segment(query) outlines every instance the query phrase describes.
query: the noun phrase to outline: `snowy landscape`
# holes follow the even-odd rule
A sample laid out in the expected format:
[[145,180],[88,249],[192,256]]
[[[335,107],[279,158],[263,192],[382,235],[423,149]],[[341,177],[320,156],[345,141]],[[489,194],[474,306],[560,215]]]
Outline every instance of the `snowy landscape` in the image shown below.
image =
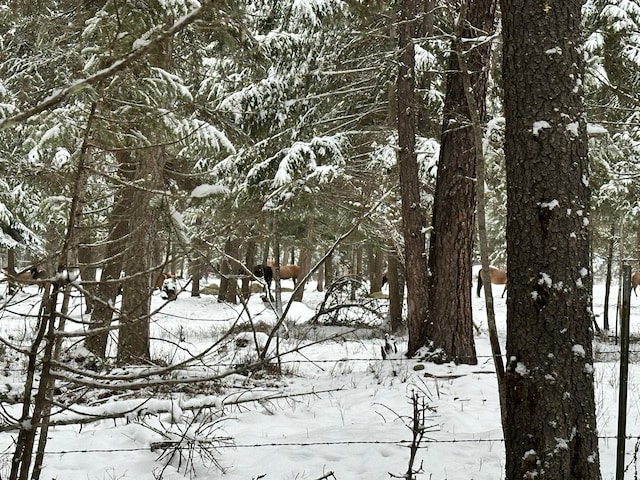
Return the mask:
[[[294,303],[288,314],[287,329],[274,347],[281,353],[282,376],[261,372],[228,375],[218,382],[170,386],[173,380],[211,376],[255,359],[254,338],[262,345],[266,336],[239,331],[220,340],[242,316],[242,306],[218,303],[216,295],[193,297],[185,290],[152,319],[152,358],[173,364],[211,348],[198,362],[163,376],[160,385],[144,391],[89,390],[78,396],[78,389],[60,380],[52,420],[72,423],[50,428],[43,479],[81,480],[216,478],[235,479],[376,479],[403,478],[409,463],[413,394],[417,394],[426,429],[413,468],[422,472],[416,479],[503,479],[504,457],[496,379],[488,339],[484,300],[473,295],[474,320],[481,332],[476,338],[478,365],[436,365],[398,357],[382,361],[383,329],[372,327],[334,336],[347,328],[308,325],[324,295],[308,284],[303,303]],[[614,479],[619,375],[618,348],[614,342],[598,341],[595,379],[603,479]],[[33,333],[38,304],[37,287],[29,286],[1,310],[0,330],[5,341],[24,345]],[[640,412],[637,364],[630,371],[628,435],[625,478],[636,478]],[[19,357],[4,350],[3,398],[19,399],[25,366],[11,360]],[[254,324],[274,325],[277,316],[255,293],[247,304]],[[0,478],[8,478],[15,432],[2,431],[1,444]],[[504,341],[506,309],[501,287],[493,287],[500,338]],[[20,415],[20,403],[3,402],[3,427]],[[639,298],[632,297],[632,335],[640,333]],[[601,325],[604,287],[596,285],[594,306]],[[82,362],[81,348],[74,346],[65,357],[70,362]],[[152,299],[154,308],[165,302],[157,292]],[[610,306],[610,322],[615,318],[616,302]],[[407,338],[397,338],[400,353]],[[127,374],[114,368],[108,375]],[[62,409],[73,397],[77,403]],[[72,313],[81,318],[80,305]],[[67,324],[69,332],[79,327]],[[97,418],[86,422],[87,415]]]
[[[535,265],[543,293],[536,286],[534,302],[543,302],[549,287],[563,288],[567,279],[552,282],[548,267],[587,276],[587,255],[599,273],[615,258],[640,257],[640,108],[640,1],[532,2],[381,2],[328,0],[106,2],[1,2],[0,7],[0,256],[7,275],[28,284],[12,295],[0,273],[0,480],[171,480],[176,479],[289,480],[422,478],[432,480],[503,479],[506,461],[496,375],[483,299],[472,293],[477,365],[436,364],[405,357],[407,333],[387,331],[388,298],[346,281],[332,298],[308,282],[302,302],[292,302],[292,282],[283,282],[285,313],[264,300],[258,286],[244,304],[225,303],[236,294],[206,272],[246,278],[260,263],[296,264],[303,276],[321,254],[322,283],[351,271],[386,273],[392,283],[403,268],[412,286],[412,308],[426,298],[414,292],[429,267],[434,279],[455,279],[456,261],[490,249],[495,264],[510,265],[512,285],[519,285],[516,266]],[[595,339],[594,376],[602,479],[615,479],[621,356],[614,329]],[[579,401],[592,372],[588,364],[587,376],[561,371],[578,393],[567,403],[538,395],[510,419],[517,435],[543,436],[527,429],[542,417],[564,420],[567,427],[544,434],[544,451],[528,446],[523,458],[559,458],[585,405]],[[639,479],[640,423],[640,298],[632,294],[632,337],[625,467],[627,479]],[[577,442],[557,471],[538,463],[526,475],[548,477],[587,464],[594,442]],[[177,298],[155,290],[147,303],[152,274],[171,274],[188,269],[200,296],[191,297],[189,279],[180,278]],[[516,340],[542,356],[559,353],[539,346],[557,317],[547,308],[546,318]],[[503,356],[506,340],[506,299],[497,285],[493,297]],[[54,270],[69,295],[49,296],[38,289]],[[603,324],[605,287],[597,278],[593,304],[599,326]],[[75,268],[86,281],[71,281],[95,295],[93,312],[66,275]],[[456,318],[435,308],[456,303],[431,299],[431,320]],[[613,326],[618,315],[617,284],[606,311]],[[518,464],[523,455],[509,434],[509,466]],[[426,340],[412,335],[411,353]],[[585,338],[570,347],[580,358]],[[107,326],[113,309],[123,322]],[[52,298],[47,322],[42,298]],[[453,283],[435,290],[455,295]]]

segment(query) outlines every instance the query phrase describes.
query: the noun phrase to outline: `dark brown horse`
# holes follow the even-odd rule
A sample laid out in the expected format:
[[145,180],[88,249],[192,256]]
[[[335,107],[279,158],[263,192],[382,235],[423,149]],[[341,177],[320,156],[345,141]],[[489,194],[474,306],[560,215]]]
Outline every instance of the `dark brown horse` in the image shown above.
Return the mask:
[[273,297],[271,293],[271,284],[273,280],[273,270],[271,266],[267,265],[258,265],[253,268],[252,272],[255,277],[260,278],[264,278],[265,282],[264,288],[266,296],[262,296],[263,300],[270,299],[268,300],[273,300]]
[[[492,284],[501,285],[505,285],[505,288],[502,294],[503,298],[507,288],[507,274],[506,270],[504,270],[491,266],[490,265],[489,270],[490,280]],[[482,275],[482,269],[478,272],[477,291],[477,296],[480,297],[480,293],[483,286]]]

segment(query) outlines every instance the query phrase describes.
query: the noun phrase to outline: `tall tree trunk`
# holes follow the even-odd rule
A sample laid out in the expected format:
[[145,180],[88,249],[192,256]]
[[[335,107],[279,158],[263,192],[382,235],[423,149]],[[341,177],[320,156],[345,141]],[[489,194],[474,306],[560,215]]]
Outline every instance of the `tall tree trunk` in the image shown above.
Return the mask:
[[324,273],[323,277],[324,283],[328,288],[333,282],[335,277],[334,258],[334,254],[330,253],[326,258],[324,262],[324,267],[323,269]]
[[325,280],[324,282],[325,276],[325,270],[324,265],[317,269],[317,291],[319,292],[323,292],[324,290]]
[[222,276],[220,286],[218,297],[218,301],[234,304],[238,303],[238,292],[237,277],[240,267],[237,261],[239,249],[239,242],[235,239],[227,238],[224,248],[225,256],[221,263],[220,272]]
[[218,293],[218,302],[225,302],[227,297],[227,292],[229,288],[230,282],[229,276],[231,271],[230,262],[226,257],[223,257],[220,262],[219,270],[220,278],[220,283]]
[[414,99],[415,53],[413,41],[416,19],[416,0],[402,0],[398,26],[399,48],[397,83],[397,113],[399,150],[398,157],[401,197],[402,201],[402,221],[406,263],[405,268],[408,296],[408,315],[407,319],[409,338],[407,355],[412,356],[426,343],[427,337],[426,325],[429,296],[427,281],[427,265],[425,251],[425,238],[426,220],[421,202],[418,175],[418,167],[415,149],[415,103]]
[[[300,274],[297,281],[302,283],[302,279],[310,272],[313,252],[314,222],[314,215],[309,215],[306,220],[305,233],[305,241],[300,251],[299,260]],[[293,298],[296,301],[302,301],[305,287],[304,283],[299,288],[296,284],[296,291]]]
[[[123,187],[116,193],[113,207],[109,217],[109,232],[105,241],[104,260],[101,273],[100,280],[95,289],[96,295],[87,336],[85,340],[85,345],[88,350],[100,358],[105,358],[109,331],[105,329],[111,324],[113,315],[113,306],[120,286],[119,279],[124,266],[124,253],[126,246],[126,237],[128,233],[128,217],[133,198],[133,191],[131,187]],[[135,177],[135,166],[129,151],[117,151],[115,156],[119,166],[118,174],[131,182]]]
[[[188,268],[191,281],[191,297],[200,297],[201,281],[203,277],[206,277],[206,273],[209,267],[208,262],[206,259],[209,256],[205,254],[208,250],[200,238],[195,237],[191,240],[193,248],[189,258]],[[200,226],[200,219],[196,220],[196,224]]]
[[[355,276],[358,280],[364,280],[363,271],[363,251],[362,246],[357,244],[353,246],[354,251],[353,252],[353,256],[354,268],[353,268]],[[352,282],[353,290],[354,290],[353,294],[355,299],[356,287],[356,282]]]
[[589,219],[590,199],[585,110],[583,103],[583,59],[581,29],[582,0],[540,3],[523,0],[506,0],[501,3],[503,19],[503,70],[506,129],[505,146],[507,181],[507,249],[509,280],[507,307],[507,357],[509,361],[506,372],[507,422],[505,430],[506,479],[530,479],[600,480],[598,445],[595,413],[592,340],[592,276],[589,253]]
[[[250,239],[247,243],[247,248],[246,248],[244,264],[250,270],[252,270],[255,263],[255,260],[257,248],[256,242],[254,239]],[[242,295],[244,299],[248,299],[251,293],[251,278],[247,277],[242,279],[242,284],[241,289]],[[243,271],[242,273],[244,274],[247,272]]]
[[[8,274],[15,276],[17,272],[16,271],[16,257],[14,248],[9,248],[7,251],[7,265],[6,269]],[[8,294],[11,295],[15,293],[19,287],[16,282],[12,280],[8,280]]]
[[97,290],[96,285],[91,283],[96,281],[97,270],[95,262],[96,261],[93,249],[90,245],[92,243],[92,237],[86,232],[82,237],[78,246],[78,264],[82,281],[90,283],[84,287],[89,291],[89,295],[84,296],[85,306],[85,313],[91,313],[94,307],[93,296],[95,296]]
[[389,287],[389,327],[391,331],[395,333],[399,332],[403,324],[403,318],[402,316],[404,300],[404,276],[402,272],[402,265],[398,258],[397,252],[392,248],[387,257],[387,276]]
[[609,318],[608,313],[612,279],[613,275],[613,260],[615,245],[615,223],[613,220],[610,227],[610,234],[609,238],[606,263],[607,262],[606,278],[604,303],[603,322],[603,330],[608,333],[609,329]]
[[[430,243],[429,264],[431,273],[430,284],[430,303],[428,327],[428,337],[438,360],[473,364],[477,363],[473,334],[471,295],[473,242],[475,235],[475,192],[476,160],[474,131],[463,82],[463,75],[470,75],[477,107],[479,120],[483,123],[485,119],[485,99],[491,43],[485,41],[485,45],[472,45],[467,57],[467,67],[471,73],[461,71],[458,55],[449,55],[449,61],[440,153],[434,201],[433,226]],[[470,3],[467,18],[462,20],[465,26],[460,33],[462,38],[472,38],[492,35],[494,28],[496,0],[481,0]],[[456,37],[453,41],[454,52],[458,47],[459,41]]]
[[[118,350],[117,359],[119,364],[134,363],[144,363],[150,361],[150,342],[149,333],[150,327],[151,295],[155,281],[161,272],[160,262],[154,260],[158,235],[158,218],[162,202],[157,201],[158,196],[154,191],[161,190],[164,184],[164,171],[167,158],[165,146],[159,145],[136,151],[136,180],[141,188],[134,190],[132,207],[129,217],[128,254],[125,261],[125,270],[127,278],[123,291],[118,340]],[[172,61],[173,41],[171,37],[153,46],[149,54],[149,67],[160,67],[168,72],[172,71]],[[148,132],[150,137],[155,136],[152,132]]]
[[367,253],[369,268],[368,275],[369,273],[370,293],[376,292],[380,292],[382,287],[383,267],[383,257],[378,247],[373,245],[368,246]]
[[149,254],[152,250],[157,234],[157,212],[154,208],[156,194],[152,193],[163,184],[163,172],[166,161],[166,155],[162,147],[153,147],[137,153],[138,157],[136,176],[142,183],[143,188],[135,189],[132,204],[136,207],[129,210],[129,222],[125,266],[126,278],[123,284],[122,303],[119,330],[117,359],[119,364],[142,363],[150,361],[150,345],[149,332],[151,295],[159,270],[152,268],[157,265]]
[[203,260],[199,257],[190,260],[189,265],[189,272],[191,279],[191,297],[200,297],[200,293],[201,285],[200,287],[201,280],[203,276]]

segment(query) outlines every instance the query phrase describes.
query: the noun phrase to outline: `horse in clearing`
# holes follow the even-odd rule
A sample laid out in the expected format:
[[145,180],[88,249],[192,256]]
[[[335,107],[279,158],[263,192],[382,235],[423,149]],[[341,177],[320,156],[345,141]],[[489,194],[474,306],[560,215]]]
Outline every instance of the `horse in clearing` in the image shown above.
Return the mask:
[[[496,267],[490,266],[489,271],[490,280],[492,284],[501,285],[505,285],[505,288],[502,294],[502,298],[504,295],[507,290],[507,274],[506,270],[500,269]],[[483,286],[482,273],[482,269],[478,272],[477,289],[477,296],[480,297],[481,290]]]

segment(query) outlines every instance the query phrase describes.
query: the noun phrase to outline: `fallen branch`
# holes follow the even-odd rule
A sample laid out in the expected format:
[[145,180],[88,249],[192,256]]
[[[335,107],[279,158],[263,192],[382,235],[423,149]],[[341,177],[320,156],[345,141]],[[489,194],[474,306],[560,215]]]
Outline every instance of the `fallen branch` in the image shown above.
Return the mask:
[[[130,401],[120,401],[115,404],[110,402],[104,409],[104,413],[93,413],[79,411],[59,404],[55,405],[73,414],[61,419],[57,419],[55,414],[47,420],[48,426],[82,425],[104,420],[114,419],[129,418],[134,415],[140,416],[153,414],[172,413],[175,408],[175,400],[155,400],[151,397],[140,400]],[[211,397],[203,401],[196,398],[191,401],[184,402],[180,407],[182,411],[192,411],[210,408],[216,408],[221,409],[225,407],[255,402],[259,403],[282,399],[289,399],[302,396],[317,395],[344,390],[344,387],[293,394],[282,392],[260,396],[249,396],[252,391],[229,395],[223,398],[217,397]],[[16,423],[0,426],[0,432],[20,430],[20,424]],[[120,406],[120,411],[113,411]],[[96,412],[101,409],[95,408]]]

